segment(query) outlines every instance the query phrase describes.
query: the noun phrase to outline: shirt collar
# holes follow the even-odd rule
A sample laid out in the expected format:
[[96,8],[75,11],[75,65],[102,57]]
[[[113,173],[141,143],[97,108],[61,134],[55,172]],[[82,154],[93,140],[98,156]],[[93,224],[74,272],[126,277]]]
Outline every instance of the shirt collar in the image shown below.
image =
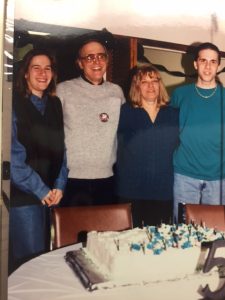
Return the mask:
[[41,98],[33,94],[31,94],[30,99],[33,104],[39,112],[43,115],[45,111],[47,99],[47,95],[45,95]]
[[47,99],[47,95],[43,95],[43,97],[41,97],[41,98],[36,95],[32,94],[31,93],[30,99],[33,101],[45,101],[46,103]]
[[[84,74],[81,74],[81,78],[87,82],[93,85],[95,85],[85,77]],[[97,85],[102,85],[104,81],[104,79],[102,79],[102,81]]]

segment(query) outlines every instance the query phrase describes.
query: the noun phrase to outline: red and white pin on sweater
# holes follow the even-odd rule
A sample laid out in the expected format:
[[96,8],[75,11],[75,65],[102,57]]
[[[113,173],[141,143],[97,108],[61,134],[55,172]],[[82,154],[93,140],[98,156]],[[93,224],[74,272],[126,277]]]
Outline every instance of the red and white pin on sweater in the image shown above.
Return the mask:
[[109,115],[106,113],[100,113],[99,116],[101,122],[108,122],[109,119]]

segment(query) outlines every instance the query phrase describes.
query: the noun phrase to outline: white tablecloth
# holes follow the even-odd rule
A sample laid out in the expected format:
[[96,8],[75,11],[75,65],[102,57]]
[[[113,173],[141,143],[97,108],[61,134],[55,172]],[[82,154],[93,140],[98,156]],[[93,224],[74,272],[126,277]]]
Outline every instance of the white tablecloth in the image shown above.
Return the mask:
[[[161,283],[154,283],[143,286],[135,286],[115,288],[113,289],[98,290],[90,292],[85,289],[79,279],[65,261],[64,256],[66,252],[80,247],[80,245],[74,245],[68,247],[62,248],[40,256],[26,263],[9,276],[8,285],[8,300],[66,300],[70,299],[77,300],[113,300],[117,299],[130,300],[196,300],[201,298],[197,291],[201,283],[204,287],[206,283],[210,283],[211,290],[216,289],[218,284],[218,278],[205,277],[203,278],[198,276],[181,280]],[[174,267],[177,267],[175,262]]]

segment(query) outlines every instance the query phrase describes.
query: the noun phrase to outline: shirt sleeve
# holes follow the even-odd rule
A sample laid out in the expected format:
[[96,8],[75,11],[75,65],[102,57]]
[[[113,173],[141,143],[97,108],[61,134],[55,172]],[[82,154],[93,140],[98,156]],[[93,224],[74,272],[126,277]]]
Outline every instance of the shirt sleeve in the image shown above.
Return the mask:
[[175,89],[172,94],[170,100],[170,104],[172,107],[179,108],[180,106],[180,99],[179,94],[177,90],[178,89]]
[[65,186],[67,181],[68,173],[67,162],[66,149],[64,152],[64,156],[62,165],[59,175],[55,181],[54,186],[55,189],[59,189],[63,191],[65,188]]
[[24,146],[18,141],[17,134],[16,116],[13,111],[12,135],[11,154],[11,180],[14,185],[21,190],[28,193],[33,194],[41,200],[47,195],[50,190],[44,183],[40,177],[26,162],[26,150]]

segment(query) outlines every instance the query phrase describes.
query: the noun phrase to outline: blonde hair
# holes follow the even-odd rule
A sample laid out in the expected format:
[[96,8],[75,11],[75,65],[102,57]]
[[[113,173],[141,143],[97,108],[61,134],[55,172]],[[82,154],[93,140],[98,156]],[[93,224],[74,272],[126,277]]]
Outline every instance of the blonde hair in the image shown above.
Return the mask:
[[157,100],[157,103],[159,107],[167,105],[169,101],[169,97],[165,87],[163,83],[159,72],[154,66],[150,65],[143,65],[139,67],[138,66],[132,78],[131,85],[129,93],[129,97],[130,97],[129,101],[133,107],[141,107],[142,105],[141,92],[140,88],[141,82],[144,77],[157,78],[159,82],[159,96]]

